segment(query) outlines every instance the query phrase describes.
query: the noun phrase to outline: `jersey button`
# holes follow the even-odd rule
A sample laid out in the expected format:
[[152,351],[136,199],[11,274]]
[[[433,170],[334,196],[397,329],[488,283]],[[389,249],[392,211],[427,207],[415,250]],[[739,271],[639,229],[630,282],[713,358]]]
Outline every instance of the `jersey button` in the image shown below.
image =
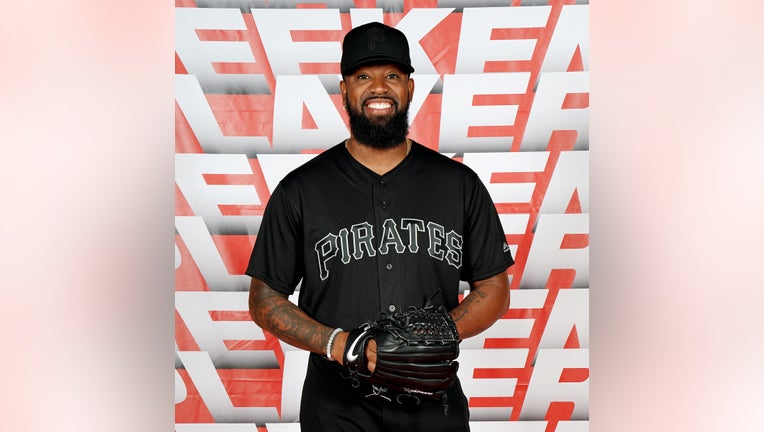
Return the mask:
[[378,185],[381,189],[382,188],[386,187],[386,183],[384,181],[380,180],[378,183]]
[[391,312],[395,312],[397,308],[396,307],[394,304],[390,304],[388,307],[388,311]]
[[390,263],[387,263],[385,267],[387,270],[391,270],[393,267],[394,266]]
[[380,205],[382,209],[386,209],[388,205],[387,201],[381,201]]

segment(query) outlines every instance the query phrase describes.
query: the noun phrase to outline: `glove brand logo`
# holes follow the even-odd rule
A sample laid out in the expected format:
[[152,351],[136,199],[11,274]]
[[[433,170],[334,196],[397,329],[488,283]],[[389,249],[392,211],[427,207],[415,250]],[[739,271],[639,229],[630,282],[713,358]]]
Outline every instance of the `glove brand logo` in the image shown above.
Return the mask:
[[358,357],[358,353],[355,353],[355,347],[359,340],[363,339],[363,337],[367,332],[367,330],[364,330],[357,338],[353,340],[349,348],[346,356],[348,361],[351,362],[355,362],[355,361]]

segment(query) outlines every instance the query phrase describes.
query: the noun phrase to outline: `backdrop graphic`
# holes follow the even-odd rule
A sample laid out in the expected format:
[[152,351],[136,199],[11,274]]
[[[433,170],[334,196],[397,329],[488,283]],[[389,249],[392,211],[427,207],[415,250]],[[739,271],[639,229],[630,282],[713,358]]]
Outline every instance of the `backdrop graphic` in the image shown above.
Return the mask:
[[378,1],[370,0],[311,2],[246,0],[176,0],[176,46],[176,246],[175,250],[176,386],[176,431],[298,431],[299,397],[307,354],[277,340],[251,322],[247,310],[248,277],[243,275],[269,194],[285,173],[347,137],[347,122],[339,96],[341,41],[348,29],[370,21],[383,21],[405,32],[410,42],[416,89],[410,112],[410,137],[473,168],[485,183],[498,209],[516,264],[508,270],[512,288],[510,309],[489,331],[463,342],[459,375],[470,403],[473,431],[588,432],[589,406],[589,304],[588,3],[569,1]]

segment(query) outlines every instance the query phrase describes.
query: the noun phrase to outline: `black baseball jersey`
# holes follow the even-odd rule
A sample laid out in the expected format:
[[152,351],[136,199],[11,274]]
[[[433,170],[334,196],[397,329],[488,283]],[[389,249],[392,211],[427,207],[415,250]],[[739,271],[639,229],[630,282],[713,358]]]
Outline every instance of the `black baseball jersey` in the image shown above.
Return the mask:
[[316,320],[329,326],[352,329],[367,321],[379,318],[381,312],[393,312],[409,306],[423,306],[430,297],[433,303],[451,309],[457,306],[459,282],[485,279],[505,271],[513,262],[495,207],[484,185],[470,168],[417,143],[402,162],[392,170],[380,176],[356,161],[342,143],[325,151],[287,175],[274,190],[267,206],[246,273],[263,281],[276,290],[288,295],[292,294],[300,282],[299,307]]

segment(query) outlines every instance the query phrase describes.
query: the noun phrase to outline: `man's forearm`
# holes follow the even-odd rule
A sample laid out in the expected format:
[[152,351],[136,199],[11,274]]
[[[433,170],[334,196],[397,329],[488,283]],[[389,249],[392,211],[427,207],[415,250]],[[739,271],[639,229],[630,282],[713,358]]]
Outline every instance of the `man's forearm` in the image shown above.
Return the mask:
[[509,285],[506,272],[472,284],[470,292],[457,307],[453,309],[450,313],[456,324],[461,339],[475,336],[488,328],[507,311],[509,304]]
[[250,315],[255,323],[281,340],[302,349],[321,354],[325,354],[326,344],[333,329],[318,322],[310,317],[295,305],[284,295],[274,290],[261,281],[253,278],[250,289],[249,302]]

